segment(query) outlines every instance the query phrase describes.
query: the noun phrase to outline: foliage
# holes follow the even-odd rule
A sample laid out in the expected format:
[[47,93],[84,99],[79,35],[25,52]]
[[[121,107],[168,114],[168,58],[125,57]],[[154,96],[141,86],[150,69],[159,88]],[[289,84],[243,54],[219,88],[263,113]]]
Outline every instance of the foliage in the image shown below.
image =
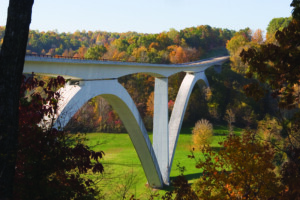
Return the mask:
[[92,199],[97,192],[93,187],[93,181],[87,178],[84,178],[79,175],[91,170],[94,173],[103,172],[103,167],[99,160],[105,154],[101,151],[97,152],[90,150],[88,146],[84,145],[83,138],[76,136],[71,136],[65,132],[52,128],[52,124],[44,123],[49,121],[53,124],[54,116],[57,110],[57,104],[60,97],[59,93],[54,91],[66,82],[61,76],[51,80],[47,83],[43,81],[38,81],[33,75],[27,79],[23,75],[20,96],[20,103],[19,110],[20,114],[19,127],[20,130],[15,179],[14,199]]
[[[266,199],[278,197],[284,188],[279,185],[279,179],[274,172],[273,159],[275,151],[269,144],[260,142],[257,138],[255,133],[246,131],[241,137],[233,135],[229,135],[225,141],[219,143],[222,148],[217,154],[209,147],[202,148],[202,152],[204,155],[204,160],[198,159],[196,166],[197,168],[203,170],[203,174],[193,185],[194,190],[200,199]],[[193,154],[191,157],[195,158]]]
[[299,182],[300,172],[300,148],[297,148],[289,147],[289,151],[290,157],[289,161],[284,163],[282,166],[281,173],[281,182],[288,188],[285,190],[284,197],[286,199],[299,199],[300,197],[300,186],[298,180]]
[[251,30],[248,28],[241,30],[235,34],[233,38],[227,42],[226,47],[230,54],[231,68],[234,71],[238,73],[243,75],[246,73],[248,69],[248,65],[242,62],[241,58],[239,56],[243,49],[246,49],[251,47],[254,48],[258,45],[256,44],[260,44],[263,42],[263,38],[262,31],[259,29],[254,32],[252,36],[251,35]]
[[267,36],[267,41],[271,43],[275,41],[275,34],[278,30],[282,31],[282,29],[288,26],[292,19],[291,18],[291,17],[286,18],[280,17],[282,18],[273,18],[269,23],[267,29],[267,33],[266,38]]
[[294,19],[299,20],[300,20],[300,1],[298,0],[293,0],[290,6],[293,7],[294,7],[293,10],[292,14]]
[[[250,48],[250,49],[242,51],[241,56],[242,60],[249,65],[249,70],[246,74],[248,78],[254,77],[259,81],[263,83],[267,83],[269,87],[272,91],[271,95],[275,98],[280,97],[279,102],[279,107],[289,109],[293,108],[297,105],[294,103],[298,100],[299,96],[295,91],[295,85],[299,85],[300,72],[299,61],[300,55],[299,43],[300,33],[300,22],[294,20],[288,27],[283,29],[283,31],[277,31],[276,38],[279,44],[278,46],[273,44],[261,44],[259,49]],[[245,85],[244,90],[249,95],[258,98],[264,94],[265,89],[256,83]]]
[[[189,199],[197,200],[198,198],[195,192],[193,191],[191,186],[188,182],[184,175],[185,167],[181,167],[179,162],[179,165],[178,163],[177,167],[180,171],[180,175],[175,178],[176,179],[172,181],[172,186],[175,188],[171,191],[169,191],[165,193],[162,197],[162,200],[191,200]],[[175,196],[173,199],[173,194],[175,194]]]
[[258,122],[258,129],[259,133],[263,139],[267,141],[271,141],[273,138],[277,140],[278,140],[282,137],[280,137],[280,133],[282,129],[282,128],[278,123],[278,121],[273,117],[268,116],[270,115],[266,115],[264,119]]
[[193,129],[192,134],[193,143],[197,149],[206,145],[210,144],[213,134],[213,127],[211,123],[209,123],[209,121],[205,119],[200,119],[202,120],[197,121],[194,128]]
[[107,52],[107,50],[103,45],[99,46],[101,45],[97,45],[93,47],[90,47],[87,51],[85,55],[85,58],[89,59],[93,59],[97,60],[98,59],[102,59],[100,58],[104,55],[103,54]]
[[[183,30],[179,31],[172,29],[168,32],[164,32],[157,34],[145,34],[133,32],[121,33],[115,33],[99,31],[77,31],[73,33],[58,33],[54,31],[40,32],[35,30],[31,30],[28,38],[27,53],[47,55],[61,55],[69,57],[73,57],[93,59],[102,59],[143,62],[158,63],[179,63],[186,61],[198,60],[200,56],[216,48],[224,47],[227,40],[231,38],[235,31],[230,30],[207,26],[202,26],[187,28]],[[0,42],[3,37],[4,27],[0,27]],[[176,50],[169,49],[176,45]]]
[[241,56],[242,60],[249,65],[249,70],[246,74],[248,78],[255,78],[259,81],[243,86],[246,94],[255,98],[258,99],[267,92],[271,91],[271,95],[278,103],[276,107],[278,111],[276,118],[277,123],[281,126],[281,130],[278,136],[281,142],[274,143],[271,138],[270,142],[279,150],[287,155],[287,161],[282,165],[281,172],[281,182],[285,185],[286,189],[283,195],[285,199],[296,199],[300,197],[299,184],[294,180],[299,179],[300,163],[299,150],[300,134],[299,119],[300,115],[299,108],[299,97],[300,63],[299,57],[300,55],[300,45],[299,41],[300,35],[300,21],[296,18],[299,17],[299,2],[296,0],[292,2],[291,6],[295,7],[292,15],[296,17],[290,22],[288,26],[276,32],[275,35],[276,42],[272,43],[262,44],[256,49],[251,48],[247,50],[243,50],[240,56]]

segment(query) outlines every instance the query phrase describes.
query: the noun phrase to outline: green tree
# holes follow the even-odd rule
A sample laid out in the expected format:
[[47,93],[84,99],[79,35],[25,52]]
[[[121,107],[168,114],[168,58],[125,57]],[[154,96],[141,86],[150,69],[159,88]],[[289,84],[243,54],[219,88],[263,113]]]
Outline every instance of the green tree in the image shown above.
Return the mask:
[[291,7],[294,7],[293,10],[292,14],[294,19],[299,20],[300,20],[300,1],[298,0],[293,0],[291,4]]
[[95,59],[93,60],[102,59],[100,58],[104,55],[103,54],[107,52],[106,46],[105,48],[103,45],[97,45],[93,47],[90,47],[85,54],[85,58],[90,59]]
[[273,18],[269,23],[267,29],[267,38],[271,38],[274,34],[275,36],[276,31],[281,30],[286,27],[287,27],[290,22],[293,19],[290,17],[285,17],[287,18],[280,17],[282,18]]

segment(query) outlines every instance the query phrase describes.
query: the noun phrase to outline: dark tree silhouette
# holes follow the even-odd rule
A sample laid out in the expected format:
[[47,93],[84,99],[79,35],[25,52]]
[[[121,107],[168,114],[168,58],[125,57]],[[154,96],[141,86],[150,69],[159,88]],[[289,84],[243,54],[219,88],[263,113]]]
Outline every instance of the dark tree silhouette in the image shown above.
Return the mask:
[[0,80],[0,199],[11,199],[13,192],[13,181],[14,177],[17,147],[18,141],[17,142],[18,134],[18,117],[19,95],[22,73],[23,69],[29,30],[31,19],[32,8],[34,0],[10,0],[9,4],[6,27],[5,34],[0,54],[0,73],[2,77]]

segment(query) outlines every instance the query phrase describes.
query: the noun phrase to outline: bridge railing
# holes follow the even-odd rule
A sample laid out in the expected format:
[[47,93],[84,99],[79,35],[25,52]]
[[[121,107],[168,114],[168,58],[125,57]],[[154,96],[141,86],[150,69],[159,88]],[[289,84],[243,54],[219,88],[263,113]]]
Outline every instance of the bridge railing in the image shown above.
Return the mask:
[[[109,61],[120,62],[124,62],[139,63],[136,61],[129,61],[121,60],[105,59],[104,58],[98,59],[87,58],[77,57],[66,56],[56,55],[47,55],[31,53],[26,53],[26,56],[40,57],[51,58],[59,58],[63,59],[80,60],[87,60],[104,61]],[[140,63],[142,63],[141,61]]]
[[65,59],[80,60],[92,60],[107,61],[111,61],[113,60],[103,59],[93,59],[89,58],[75,57],[68,56],[54,55],[48,55],[38,54],[30,53],[32,54],[26,53],[26,56],[40,57],[51,58],[61,58]]
[[[44,54],[46,55],[41,54],[31,53],[26,53],[26,56],[40,57],[51,58],[71,59],[72,60],[89,60],[102,61],[106,61],[123,62],[140,63],[146,63],[148,62],[144,62],[130,61],[120,60],[104,59],[105,58],[97,59],[86,58],[78,57],[65,56],[57,55],[50,55]],[[154,64],[168,64],[183,65],[196,63],[200,61],[202,62],[203,61],[210,60],[217,57],[211,57],[213,58],[208,58],[195,61],[193,61],[185,63],[151,63]]]

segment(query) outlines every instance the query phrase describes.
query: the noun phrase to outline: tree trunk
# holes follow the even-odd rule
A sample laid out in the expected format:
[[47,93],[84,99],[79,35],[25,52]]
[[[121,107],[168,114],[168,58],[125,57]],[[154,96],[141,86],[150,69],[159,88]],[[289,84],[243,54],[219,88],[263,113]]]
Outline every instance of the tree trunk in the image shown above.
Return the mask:
[[32,7],[34,0],[10,0],[9,4],[6,28],[3,42],[0,54],[0,73],[2,77],[0,79],[0,199],[11,199],[13,194],[13,184],[15,169],[15,164],[17,151],[18,137],[18,118],[19,96],[20,86],[24,63],[29,30],[29,27],[31,20]]

